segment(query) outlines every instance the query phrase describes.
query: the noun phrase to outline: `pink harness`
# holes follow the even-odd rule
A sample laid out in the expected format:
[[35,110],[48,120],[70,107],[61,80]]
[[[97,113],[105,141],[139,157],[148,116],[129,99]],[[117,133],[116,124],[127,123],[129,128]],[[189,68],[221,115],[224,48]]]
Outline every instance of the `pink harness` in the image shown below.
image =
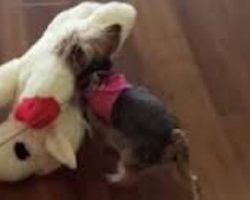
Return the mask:
[[86,92],[85,97],[86,100],[89,105],[97,116],[103,119],[106,123],[110,124],[111,122],[111,118],[113,106],[120,94],[123,90],[131,87],[126,78],[123,74],[117,73],[112,73],[108,78],[104,80],[98,88],[94,90],[90,90]]

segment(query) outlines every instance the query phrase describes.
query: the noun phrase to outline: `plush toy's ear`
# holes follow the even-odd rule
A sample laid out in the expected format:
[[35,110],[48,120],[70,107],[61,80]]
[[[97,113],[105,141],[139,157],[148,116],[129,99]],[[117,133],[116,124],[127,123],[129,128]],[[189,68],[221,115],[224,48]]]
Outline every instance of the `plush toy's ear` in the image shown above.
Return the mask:
[[71,169],[75,169],[77,168],[77,164],[76,157],[75,153],[71,145],[67,139],[62,135],[58,133],[59,134],[53,134],[47,135],[45,143],[45,147],[49,154],[55,159],[64,165],[65,165]]

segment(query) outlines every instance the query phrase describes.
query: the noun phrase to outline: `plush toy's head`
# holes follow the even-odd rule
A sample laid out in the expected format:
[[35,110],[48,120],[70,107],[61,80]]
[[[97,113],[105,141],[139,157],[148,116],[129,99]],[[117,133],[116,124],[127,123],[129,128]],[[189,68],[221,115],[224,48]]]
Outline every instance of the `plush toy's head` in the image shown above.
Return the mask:
[[14,181],[22,179],[34,174],[42,175],[50,172],[56,169],[62,164],[73,170],[76,166],[75,153],[80,146],[84,131],[80,113],[77,108],[67,108],[57,119],[57,124],[60,125],[54,128],[61,130],[64,129],[63,134],[59,133],[56,133],[56,130],[50,127],[39,130],[27,128],[21,123],[17,123],[13,118],[1,124],[0,129],[1,134],[0,141],[0,180],[9,181]]

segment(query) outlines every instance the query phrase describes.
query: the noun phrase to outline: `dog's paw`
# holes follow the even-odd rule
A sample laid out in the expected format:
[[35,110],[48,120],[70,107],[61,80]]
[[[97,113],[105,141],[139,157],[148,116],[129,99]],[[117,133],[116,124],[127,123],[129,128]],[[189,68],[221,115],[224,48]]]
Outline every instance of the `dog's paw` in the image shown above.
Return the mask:
[[116,183],[119,183],[123,180],[124,176],[124,175],[120,173],[117,173],[113,174],[106,174],[105,177],[108,183],[114,183],[112,184]]
[[191,179],[195,182],[199,181],[199,180],[198,176],[197,176],[193,174],[191,174]]

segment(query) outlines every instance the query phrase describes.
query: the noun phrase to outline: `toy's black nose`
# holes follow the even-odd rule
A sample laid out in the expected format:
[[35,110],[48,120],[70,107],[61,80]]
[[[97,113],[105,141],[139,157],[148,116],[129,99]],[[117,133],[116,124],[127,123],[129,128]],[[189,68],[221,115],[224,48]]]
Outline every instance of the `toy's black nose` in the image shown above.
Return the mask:
[[18,143],[15,143],[14,147],[14,151],[17,158],[22,161],[27,160],[30,156],[30,154],[26,147],[24,143],[20,142],[16,142]]

